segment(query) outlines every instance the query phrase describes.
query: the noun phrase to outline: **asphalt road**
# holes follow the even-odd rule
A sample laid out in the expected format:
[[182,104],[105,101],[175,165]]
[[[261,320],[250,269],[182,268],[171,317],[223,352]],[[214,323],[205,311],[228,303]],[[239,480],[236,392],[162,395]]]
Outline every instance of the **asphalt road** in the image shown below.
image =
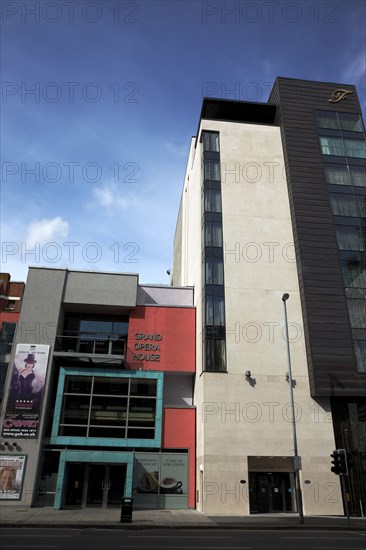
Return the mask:
[[154,530],[139,530],[133,531],[90,529],[29,529],[3,528],[0,533],[0,546],[2,550],[23,549],[95,550],[146,549],[150,550],[157,548],[161,549],[186,550],[204,549],[211,550],[228,550],[232,549],[250,550],[366,550],[366,533],[347,531],[281,530],[250,531],[234,530],[180,530],[176,529]]

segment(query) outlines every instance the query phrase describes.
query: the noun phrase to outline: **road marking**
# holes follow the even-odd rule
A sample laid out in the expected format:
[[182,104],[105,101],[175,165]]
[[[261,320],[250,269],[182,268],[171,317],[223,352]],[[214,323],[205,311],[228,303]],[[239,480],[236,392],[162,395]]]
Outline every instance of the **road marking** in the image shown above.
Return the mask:
[[281,537],[284,539],[292,539],[309,540],[313,540],[311,539],[318,540],[359,540],[361,539],[350,537]]
[[9,538],[11,537],[16,538],[27,537],[25,538],[35,537],[39,538],[43,537],[48,538],[54,537],[55,538],[69,538],[73,535],[60,535],[48,534],[46,535],[30,534],[25,535],[21,534],[1,534],[2,539],[3,538],[5,537]]
[[230,536],[198,536],[200,537],[195,536],[173,535],[127,535],[127,537],[136,538],[157,538],[161,539],[162,538],[166,539],[166,538],[195,539],[227,539],[231,539],[234,537]]

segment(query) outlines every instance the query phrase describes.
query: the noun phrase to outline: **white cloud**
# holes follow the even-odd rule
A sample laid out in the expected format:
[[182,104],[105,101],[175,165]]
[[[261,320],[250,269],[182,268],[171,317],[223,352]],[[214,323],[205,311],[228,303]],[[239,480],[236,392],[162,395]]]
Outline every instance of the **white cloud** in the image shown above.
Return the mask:
[[60,216],[54,217],[56,218],[37,220],[32,222],[27,226],[26,239],[26,244],[30,246],[35,243],[46,244],[44,243],[55,242],[65,239],[69,232],[69,223],[61,218]]
[[[115,183],[104,184],[104,187],[93,189],[93,195],[96,201],[97,205],[109,210],[126,210],[136,206],[138,202],[138,200],[135,194],[131,192],[126,192],[124,188]],[[90,205],[92,208],[96,206],[96,203]]]
[[173,142],[166,141],[162,144],[167,153],[176,157],[181,158],[186,158],[188,155],[189,149],[187,144],[179,146],[173,143]]
[[359,84],[365,82],[366,74],[366,58],[364,52],[360,51],[353,59],[349,61],[348,66],[343,69],[342,76],[342,80],[346,82]]

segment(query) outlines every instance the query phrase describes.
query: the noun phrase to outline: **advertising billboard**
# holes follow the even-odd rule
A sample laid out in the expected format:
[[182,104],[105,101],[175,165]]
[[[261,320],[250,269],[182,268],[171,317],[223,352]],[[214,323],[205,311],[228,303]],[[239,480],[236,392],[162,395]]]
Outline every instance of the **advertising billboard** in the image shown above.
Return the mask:
[[13,364],[11,380],[7,397],[7,404],[4,416],[2,431],[2,437],[21,438],[36,438],[38,434],[38,429],[43,401],[44,387],[48,364],[49,346],[45,345],[17,344],[16,351]]

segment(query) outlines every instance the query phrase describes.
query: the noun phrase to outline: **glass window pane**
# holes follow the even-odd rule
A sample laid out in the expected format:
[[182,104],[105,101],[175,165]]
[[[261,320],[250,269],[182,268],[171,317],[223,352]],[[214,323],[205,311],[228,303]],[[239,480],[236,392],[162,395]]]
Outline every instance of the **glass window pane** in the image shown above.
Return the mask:
[[128,426],[132,427],[139,426],[151,427],[155,426],[156,399],[136,398],[131,398],[129,403],[128,422]]
[[96,427],[90,426],[88,433],[88,437],[109,438],[121,439],[125,439],[126,435],[126,430],[124,426],[119,428],[115,426],[113,427]]
[[[131,379],[131,383],[130,392],[131,395],[152,396],[156,396],[156,392],[157,384],[156,380],[148,379],[145,380],[141,379],[139,380],[135,379]],[[159,345],[159,341],[154,341],[153,344],[155,345]]]
[[212,225],[212,246],[221,247],[222,247],[223,243],[222,236],[222,227],[221,223],[217,223],[213,222]]
[[67,426],[61,426],[60,424],[58,436],[81,437],[86,437],[87,433],[87,427],[69,425]]
[[220,181],[220,163],[217,161],[209,160],[205,160],[204,163],[204,180]]
[[211,194],[212,202],[212,207],[211,205],[212,210],[210,211],[215,212],[221,212],[222,209],[221,204],[221,191],[219,190],[212,190],[212,196]]
[[215,258],[212,260],[213,266],[213,284],[224,284],[223,265],[223,261],[220,259]]
[[76,395],[64,395],[61,416],[60,420],[60,424],[87,424],[88,420],[90,400],[90,396]]
[[345,149],[344,145],[343,140],[339,138],[328,137],[320,136],[320,142],[323,155],[345,156]]
[[224,302],[224,298],[222,297],[215,297],[214,300],[214,325],[217,326],[224,326],[225,324]]
[[209,296],[207,297],[206,298],[206,325],[213,325],[214,316],[213,311],[213,298]]
[[332,211],[334,215],[341,216],[358,217],[360,214],[360,206],[356,202],[353,196],[340,194],[335,194],[330,196],[331,204]]
[[203,145],[204,151],[215,152],[219,152],[219,134],[216,132],[204,132],[203,135]]
[[366,263],[355,259],[353,260],[343,260],[341,263],[344,281],[346,287],[362,288],[366,288]]
[[354,340],[354,344],[356,357],[357,365],[357,370],[360,372],[366,372],[366,340]]
[[205,189],[204,194],[204,211],[207,212],[211,212],[211,189]]
[[366,305],[364,299],[354,299],[349,298],[347,301],[351,324],[351,328],[361,328],[366,327]]
[[214,370],[214,340],[212,339],[207,339],[206,344],[206,361],[205,370],[210,371]]
[[108,377],[94,377],[94,386],[93,393],[96,394],[108,395],[112,394],[117,395],[128,395],[128,389],[129,379],[116,378]]
[[342,129],[349,131],[363,132],[363,128],[362,121],[360,115],[356,114],[340,113],[338,113],[341,130]]
[[205,283],[208,284],[213,284],[214,280],[213,275],[213,264],[211,259],[206,259],[205,268]]
[[329,111],[329,112],[325,111],[321,111],[316,113],[317,126],[321,128],[338,129],[339,127],[338,119],[336,114],[338,113]]
[[122,426],[126,424],[127,408],[127,398],[122,397],[122,398],[111,396],[93,396],[92,403],[90,421],[90,425],[100,425],[107,426],[111,425],[118,426],[118,425]]
[[353,227],[337,227],[336,232],[338,244],[340,250],[344,250],[365,251],[365,241],[361,229]]
[[92,381],[92,377],[86,376],[66,376],[65,379],[64,393],[90,394],[91,392]]
[[355,158],[366,158],[366,142],[362,140],[359,140],[345,139],[344,142],[347,156]]
[[351,179],[349,171],[347,166],[337,165],[326,165],[325,168],[326,178],[328,183],[334,185],[351,185]]
[[366,187],[366,172],[365,168],[359,167],[350,166],[350,171],[352,183],[353,185],[362,187]]
[[155,430],[153,429],[144,428],[140,429],[136,428],[131,428],[127,430],[127,436],[128,438],[137,439],[154,439],[155,434]]
[[215,360],[216,370],[221,371],[226,371],[226,343],[224,339],[219,339],[215,340]]

